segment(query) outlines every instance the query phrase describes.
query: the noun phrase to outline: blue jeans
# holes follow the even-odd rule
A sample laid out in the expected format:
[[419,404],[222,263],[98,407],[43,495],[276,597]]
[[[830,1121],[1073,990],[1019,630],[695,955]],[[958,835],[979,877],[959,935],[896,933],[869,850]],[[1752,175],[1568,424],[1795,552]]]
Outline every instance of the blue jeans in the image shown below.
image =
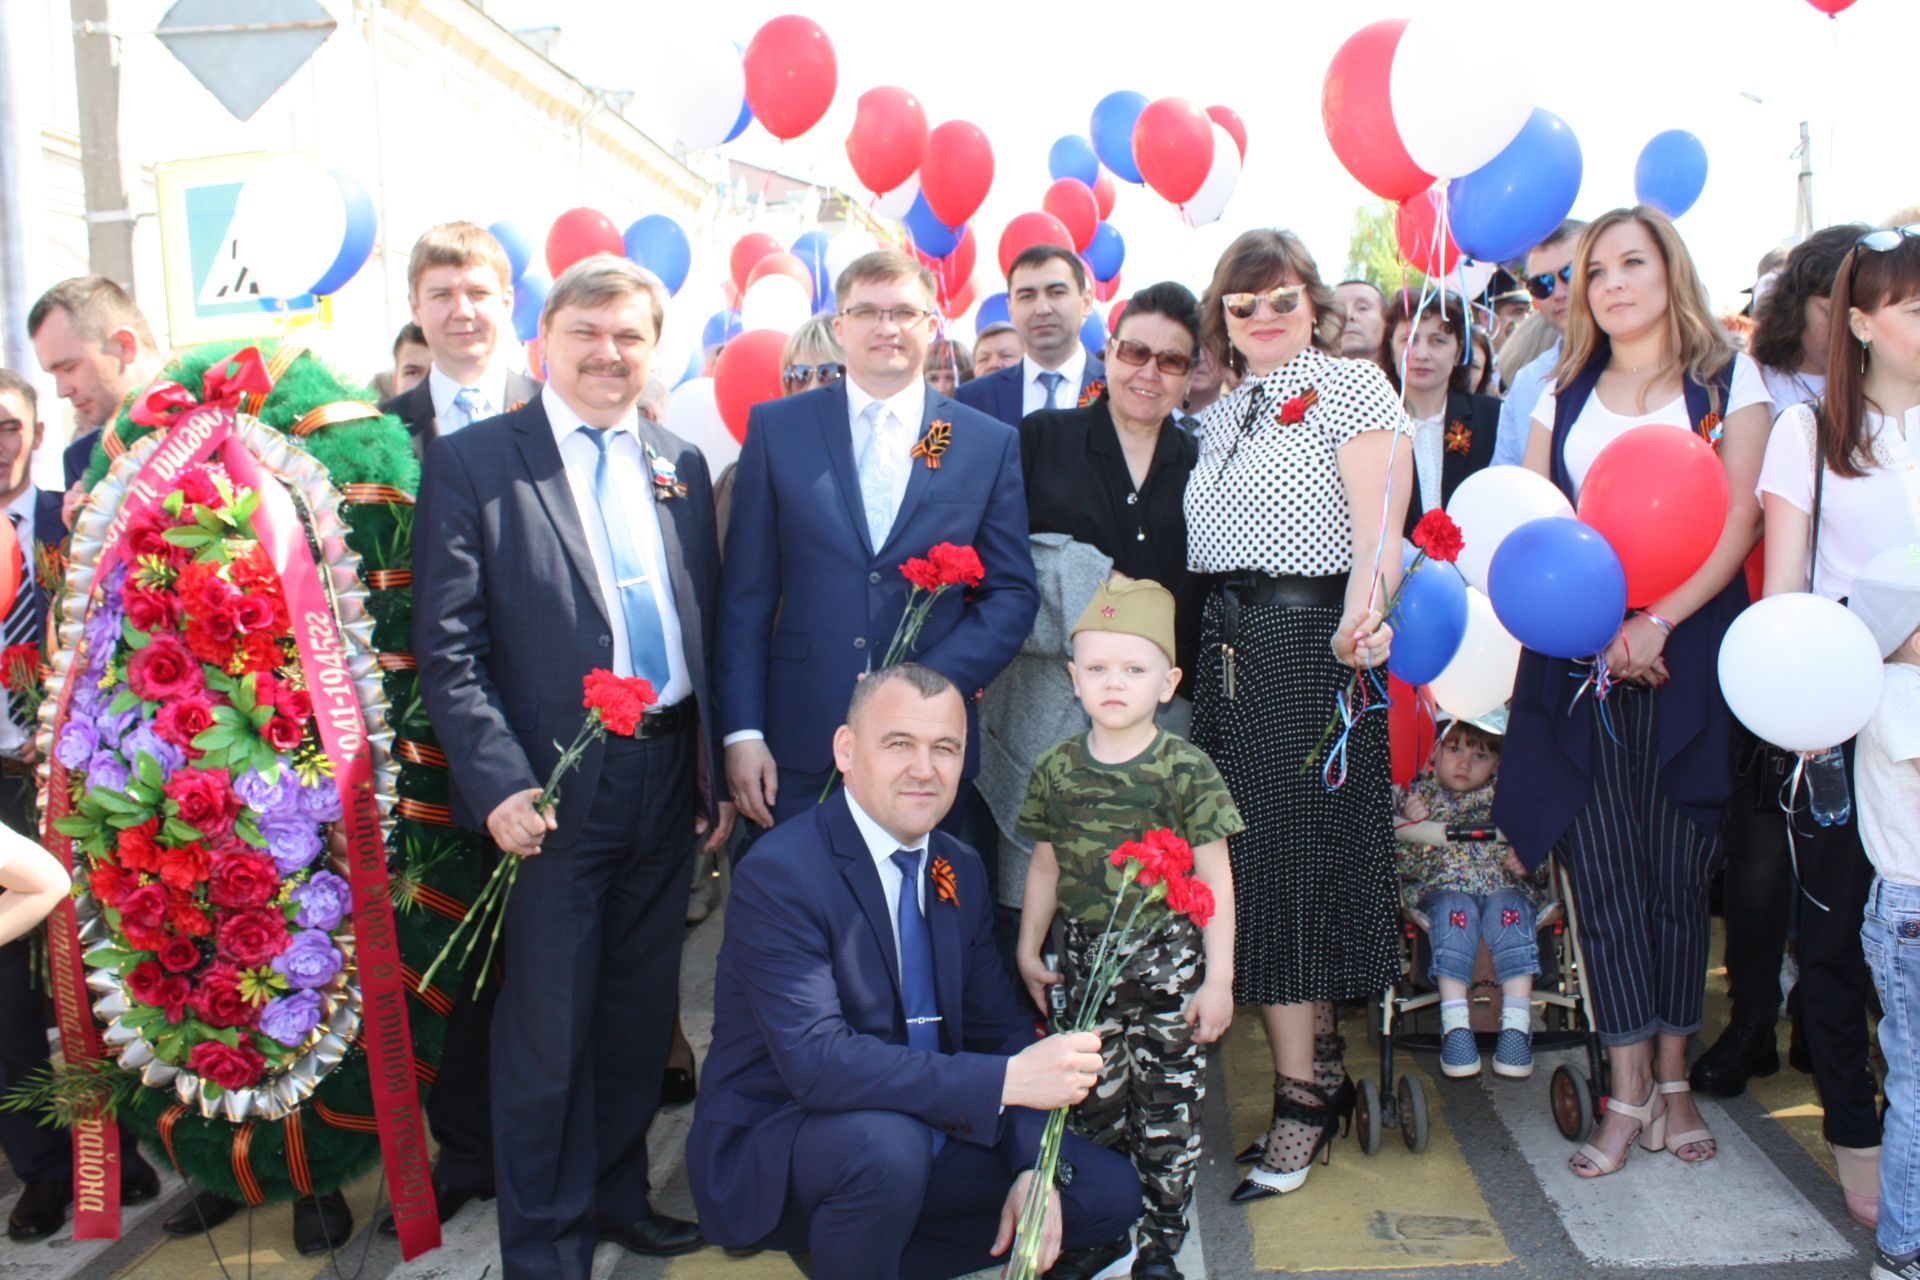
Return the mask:
[[1471,983],[1478,946],[1484,940],[1491,954],[1498,978],[1504,983],[1507,979],[1540,974],[1535,934],[1537,913],[1528,895],[1517,889],[1505,889],[1481,896],[1446,889],[1429,892],[1420,902],[1420,909],[1430,920],[1429,937],[1432,959],[1429,976]]
[[1920,1249],[1920,1121],[1915,1079],[1920,1076],[1920,1026],[1915,1023],[1920,1009],[1920,886],[1888,882],[1876,877],[1869,894],[1861,934],[1862,946],[1884,1009],[1878,1035],[1887,1066],[1884,1088],[1887,1100],[1880,1165],[1881,1192],[1877,1236],[1881,1249],[1896,1258]]

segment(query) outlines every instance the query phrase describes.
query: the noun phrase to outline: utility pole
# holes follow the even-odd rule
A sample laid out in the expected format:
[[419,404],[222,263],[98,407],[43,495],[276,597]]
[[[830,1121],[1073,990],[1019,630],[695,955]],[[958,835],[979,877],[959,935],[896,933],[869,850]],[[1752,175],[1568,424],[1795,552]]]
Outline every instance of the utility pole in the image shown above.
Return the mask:
[[1802,120],[1799,125],[1799,148],[1800,168],[1797,183],[1797,193],[1795,223],[1795,240],[1802,240],[1814,231],[1813,198],[1809,121]]
[[134,223],[120,156],[118,38],[109,31],[109,0],[69,0],[74,30],[75,63],[90,271],[116,281],[132,294],[134,287],[132,242]]

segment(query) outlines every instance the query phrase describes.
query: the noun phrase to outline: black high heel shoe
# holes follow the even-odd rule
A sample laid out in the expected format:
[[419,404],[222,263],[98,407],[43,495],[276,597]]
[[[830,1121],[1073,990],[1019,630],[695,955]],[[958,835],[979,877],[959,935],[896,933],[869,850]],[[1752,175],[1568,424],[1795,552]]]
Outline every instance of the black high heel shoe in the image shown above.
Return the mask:
[[[1328,1105],[1340,1123],[1340,1136],[1344,1138],[1350,1134],[1357,1103],[1357,1090],[1344,1065],[1345,1037],[1336,1033],[1315,1035],[1315,1083],[1324,1091],[1332,1090]],[[1237,1165],[1257,1164],[1266,1145],[1262,1137],[1238,1153],[1235,1159]],[[1276,1076],[1275,1092],[1277,1104],[1283,1077]],[[1280,1118],[1277,1105],[1273,1119]]]
[[[1330,1165],[1333,1141],[1338,1124],[1330,1096],[1316,1084],[1308,1081],[1286,1080],[1276,1098],[1276,1117],[1263,1145],[1262,1167],[1252,1170],[1229,1197],[1234,1203],[1245,1203],[1291,1192],[1303,1185],[1315,1160]],[[1305,1160],[1298,1169],[1280,1170],[1266,1168],[1265,1150],[1283,1135],[1283,1125],[1315,1133]]]

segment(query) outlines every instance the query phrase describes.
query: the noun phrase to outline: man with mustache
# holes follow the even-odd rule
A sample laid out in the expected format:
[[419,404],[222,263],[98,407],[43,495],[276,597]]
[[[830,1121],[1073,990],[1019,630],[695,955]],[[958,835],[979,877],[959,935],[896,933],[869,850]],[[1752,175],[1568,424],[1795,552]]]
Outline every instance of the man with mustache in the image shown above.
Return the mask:
[[1007,279],[1009,317],[1026,352],[1018,362],[988,376],[976,376],[958,387],[954,396],[962,403],[982,411],[1013,427],[1027,415],[1042,409],[1073,409],[1088,386],[1105,378],[1104,365],[1085,350],[1079,337],[1093,301],[1085,265],[1072,250],[1056,245],[1038,245],[1024,251],[1012,262]]

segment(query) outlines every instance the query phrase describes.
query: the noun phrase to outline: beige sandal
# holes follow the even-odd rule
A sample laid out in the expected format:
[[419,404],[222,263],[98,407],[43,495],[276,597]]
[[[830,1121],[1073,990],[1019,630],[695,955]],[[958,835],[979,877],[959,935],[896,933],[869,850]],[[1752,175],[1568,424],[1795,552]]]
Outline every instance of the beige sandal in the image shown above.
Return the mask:
[[[1684,1163],[1700,1164],[1712,1159],[1717,1155],[1717,1139],[1703,1124],[1700,1128],[1666,1136],[1663,1146],[1665,1150],[1673,1154]],[[1692,1093],[1690,1082],[1685,1080],[1658,1083],[1658,1090],[1663,1095]],[[1712,1153],[1689,1160],[1679,1154],[1682,1149],[1697,1143],[1714,1143],[1714,1149]]]
[[1657,1089],[1650,1092],[1645,1102],[1636,1106],[1613,1098],[1608,1099],[1606,1105],[1607,1114],[1618,1113],[1641,1123],[1638,1133],[1631,1135],[1617,1163],[1603,1151],[1590,1143],[1580,1145],[1575,1157],[1585,1158],[1599,1172],[1587,1175],[1574,1168],[1576,1176],[1587,1178],[1609,1175],[1624,1167],[1636,1139],[1643,1150],[1656,1151],[1663,1148],[1666,1118],[1664,1104],[1656,1114],[1653,1106],[1659,1097]]
[[1877,1227],[1880,1195],[1879,1164],[1881,1148],[1847,1148],[1828,1143],[1828,1147],[1837,1162],[1839,1180],[1849,1215],[1857,1222],[1871,1230]]

